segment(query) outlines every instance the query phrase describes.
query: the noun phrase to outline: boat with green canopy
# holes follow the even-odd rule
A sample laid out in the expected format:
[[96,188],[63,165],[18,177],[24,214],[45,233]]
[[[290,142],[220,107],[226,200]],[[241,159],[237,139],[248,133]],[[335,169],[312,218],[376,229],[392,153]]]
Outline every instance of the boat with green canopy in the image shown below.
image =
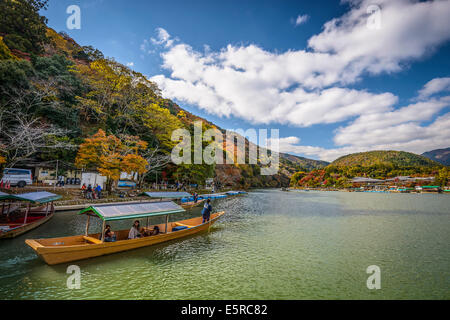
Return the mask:
[[[85,235],[43,239],[29,239],[25,241],[47,264],[52,265],[110,254],[148,246],[192,235],[206,230],[222,216],[225,212],[212,213],[209,222],[202,223],[202,216],[179,221],[169,222],[169,215],[186,212],[181,206],[171,201],[162,202],[145,202],[129,204],[117,204],[94,205],[80,211],[79,214],[87,216]],[[114,231],[117,239],[112,242],[105,241],[105,229],[107,222],[129,219],[139,220],[146,218],[146,224],[140,231],[142,237],[134,239],[128,239],[129,229]],[[102,219],[102,233],[89,233],[90,220],[92,217]],[[149,217],[165,216],[165,224],[149,225]]]
[[201,199],[199,198],[195,203],[193,195],[187,192],[179,191],[159,191],[157,192],[144,192],[140,194],[140,196],[144,196],[152,198],[159,199],[162,201],[164,199],[172,199],[177,200],[184,209],[189,209],[198,205],[202,203],[205,199]]
[[[2,207],[0,221],[0,239],[9,238],[13,238],[33,229],[43,224],[51,219],[54,213],[54,208],[53,201],[60,199],[62,197],[56,194],[44,191],[37,192],[32,192],[21,194],[12,194],[0,193],[0,201],[2,201]],[[22,207],[26,204],[24,208]]]

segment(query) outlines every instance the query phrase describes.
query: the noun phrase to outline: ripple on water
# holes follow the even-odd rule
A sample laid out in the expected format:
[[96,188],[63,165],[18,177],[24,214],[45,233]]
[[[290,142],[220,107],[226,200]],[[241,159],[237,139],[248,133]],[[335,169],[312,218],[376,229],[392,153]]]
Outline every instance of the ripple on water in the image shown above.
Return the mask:
[[[429,298],[448,299],[449,278],[450,221],[449,217],[450,197],[417,197],[406,195],[327,192],[286,192],[261,190],[247,195],[214,201],[214,209],[228,212],[209,232],[156,246],[77,262],[81,269],[81,290],[67,290],[67,265],[48,266],[36,257],[32,250],[23,245],[24,237],[1,243],[2,253],[0,260],[0,298],[7,299],[316,299],[425,299]],[[50,222],[27,234],[26,238],[50,237],[82,233],[85,219],[72,213],[58,213]],[[382,290],[370,291],[366,288],[366,268],[372,264],[379,265],[382,271]],[[112,226],[117,229],[129,227],[129,221]],[[199,215],[197,208],[184,216]]]

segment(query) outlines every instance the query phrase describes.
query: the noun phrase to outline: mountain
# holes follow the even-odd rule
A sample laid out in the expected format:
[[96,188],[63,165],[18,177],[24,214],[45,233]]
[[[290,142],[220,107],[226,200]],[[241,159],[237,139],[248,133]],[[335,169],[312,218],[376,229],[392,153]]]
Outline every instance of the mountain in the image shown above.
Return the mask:
[[357,166],[368,167],[374,165],[392,165],[402,167],[412,166],[425,167],[430,167],[441,166],[441,164],[424,156],[402,151],[370,151],[368,152],[356,153],[343,156],[337,159],[330,164],[332,166]]
[[315,160],[302,157],[284,153],[280,153],[280,157],[295,166],[298,166],[309,171],[314,169],[318,169],[326,167],[330,163],[328,162],[319,160]]
[[450,146],[449,148],[443,149],[438,149],[426,152],[421,155],[425,157],[450,167]]

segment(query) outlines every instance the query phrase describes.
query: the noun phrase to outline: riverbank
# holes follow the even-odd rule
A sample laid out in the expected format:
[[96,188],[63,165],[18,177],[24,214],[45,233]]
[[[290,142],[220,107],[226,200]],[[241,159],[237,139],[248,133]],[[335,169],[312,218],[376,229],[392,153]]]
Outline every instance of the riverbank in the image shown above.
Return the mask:
[[[86,199],[82,193],[81,189],[73,187],[40,187],[30,186],[32,187],[4,189],[2,191],[13,194],[42,191],[47,191],[63,196],[59,201],[54,201],[55,211],[67,211],[80,210],[94,204],[99,205],[115,203],[121,203],[125,202],[130,203],[138,203],[143,201],[150,202],[154,201],[156,202],[161,200],[159,199],[153,199],[146,196],[138,196],[144,192],[155,192],[176,191],[171,189],[163,190],[159,189],[127,190],[117,190],[109,194],[103,190],[102,197],[98,199]],[[195,191],[200,197],[207,194],[209,198],[224,197],[229,190],[222,190],[219,192],[211,194],[211,190],[201,189],[203,190],[188,190],[192,195]]]
[[442,189],[436,186],[432,186],[428,189],[401,188],[376,189],[354,188],[285,188],[281,191],[324,191],[345,192],[359,192],[382,193],[411,193],[444,194],[450,194],[450,189]]

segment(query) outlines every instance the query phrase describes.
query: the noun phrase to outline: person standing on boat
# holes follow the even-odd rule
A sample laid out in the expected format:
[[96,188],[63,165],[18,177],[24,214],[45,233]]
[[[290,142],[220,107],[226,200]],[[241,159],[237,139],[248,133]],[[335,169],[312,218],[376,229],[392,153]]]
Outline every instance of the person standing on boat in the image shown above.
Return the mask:
[[141,238],[142,236],[142,234],[140,232],[140,222],[137,220],[136,220],[133,225],[129,232],[128,239],[134,239]]
[[194,203],[197,203],[198,199],[198,194],[195,192],[194,191],[194,196],[193,197]]
[[202,216],[203,218],[202,223],[204,223],[210,220],[210,216],[212,209],[212,207],[210,203],[212,201],[209,199],[208,198],[202,210]]

